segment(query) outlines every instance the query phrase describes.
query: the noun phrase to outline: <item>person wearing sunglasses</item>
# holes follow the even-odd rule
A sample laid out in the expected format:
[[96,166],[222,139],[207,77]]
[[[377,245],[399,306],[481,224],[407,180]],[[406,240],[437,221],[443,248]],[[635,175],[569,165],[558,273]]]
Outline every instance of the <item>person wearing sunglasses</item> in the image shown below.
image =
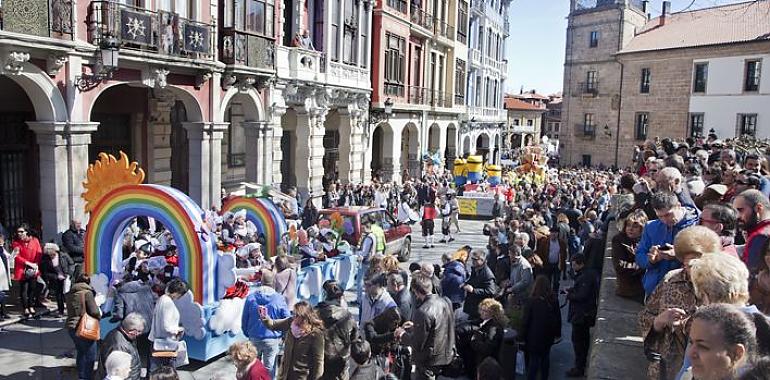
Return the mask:
[[28,317],[35,314],[34,307],[43,305],[38,298],[39,294],[37,280],[40,275],[39,267],[42,260],[42,248],[39,241],[36,237],[30,235],[28,224],[22,223],[16,230],[16,236],[12,244],[15,265],[13,279],[20,284],[20,299],[24,316]]

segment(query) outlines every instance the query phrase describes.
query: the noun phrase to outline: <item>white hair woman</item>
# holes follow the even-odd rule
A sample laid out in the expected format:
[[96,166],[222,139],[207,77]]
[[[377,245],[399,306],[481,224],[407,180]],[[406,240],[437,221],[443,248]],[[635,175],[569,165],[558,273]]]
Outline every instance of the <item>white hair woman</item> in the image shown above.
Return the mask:
[[129,375],[131,368],[132,356],[128,353],[117,350],[110,353],[110,354],[105,361],[105,365],[106,375],[105,380],[125,380]]

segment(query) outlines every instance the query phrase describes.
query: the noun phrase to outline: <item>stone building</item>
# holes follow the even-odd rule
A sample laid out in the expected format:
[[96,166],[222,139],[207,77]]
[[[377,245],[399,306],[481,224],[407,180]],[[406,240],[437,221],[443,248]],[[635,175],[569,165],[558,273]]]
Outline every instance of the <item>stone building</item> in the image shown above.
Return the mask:
[[522,100],[512,95],[506,95],[504,99],[504,105],[507,112],[507,119],[503,134],[503,149],[507,150],[512,149],[520,149],[533,143],[537,144],[539,142],[542,128],[543,115],[546,111],[546,104],[538,102],[530,102]]
[[468,54],[467,95],[465,99],[468,111],[461,116],[460,141],[460,155],[474,154],[481,155],[486,162],[499,163],[502,145],[501,135],[507,119],[503,98],[505,81],[507,77],[507,62],[505,44],[509,31],[508,9],[512,0],[472,0],[470,6],[468,45]]
[[682,138],[701,135],[713,127],[722,139],[747,134],[767,138],[770,125],[770,116],[765,105],[770,103],[770,80],[761,76],[762,62],[766,61],[770,47],[770,1],[754,1],[676,13],[671,13],[670,2],[663,2],[662,15],[649,20],[646,15],[647,1],[573,1],[568,27],[563,112],[567,133],[563,133],[564,163],[600,164],[625,166],[631,163],[633,147],[656,137]]
[[[84,219],[81,191],[87,167],[101,151],[116,154],[122,150],[145,169],[148,183],[170,185],[183,191],[205,208],[219,204],[221,188],[236,189],[243,181],[272,185],[295,185],[306,195],[320,196],[323,178],[358,181],[368,176],[365,156],[364,124],[370,98],[371,2],[348,0],[327,1],[324,8],[311,1],[250,0],[248,8],[240,0],[111,1],[3,0],[0,29],[0,119],[3,123],[0,156],[0,222],[9,227],[26,220],[48,240],[67,228],[70,219]],[[307,38],[295,38],[311,25]]]
[[560,93],[548,96],[550,100],[546,107],[547,110],[543,117],[542,131],[541,136],[547,136],[553,149],[550,154],[558,156],[560,155],[561,142],[560,138],[562,130],[562,97]]

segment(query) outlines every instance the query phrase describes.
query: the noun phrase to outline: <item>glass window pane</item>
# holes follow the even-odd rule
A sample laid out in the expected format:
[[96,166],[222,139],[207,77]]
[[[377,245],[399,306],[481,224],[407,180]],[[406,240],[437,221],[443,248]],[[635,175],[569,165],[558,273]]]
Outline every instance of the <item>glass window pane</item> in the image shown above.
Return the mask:
[[244,0],[234,0],[235,28],[240,29],[244,28]]
[[182,17],[185,18],[190,18],[190,5],[189,0],[175,0],[175,3],[174,12],[178,14]]
[[172,0],[157,0],[157,9],[163,11],[172,11]]
[[265,20],[265,35],[269,37],[274,36],[274,14],[275,10],[273,5],[269,5],[266,7]]

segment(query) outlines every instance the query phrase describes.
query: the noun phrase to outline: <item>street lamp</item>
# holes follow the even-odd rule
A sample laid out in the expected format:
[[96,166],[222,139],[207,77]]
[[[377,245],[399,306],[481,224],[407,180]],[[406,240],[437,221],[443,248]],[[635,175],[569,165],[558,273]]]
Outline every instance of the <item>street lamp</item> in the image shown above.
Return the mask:
[[390,97],[383,102],[384,107],[384,111],[380,111],[372,110],[369,111],[368,128],[366,130],[366,137],[369,137],[371,129],[380,123],[388,120],[393,111],[394,103]]
[[90,90],[94,88],[104,81],[111,79],[114,72],[118,69],[119,51],[119,43],[118,39],[111,35],[107,35],[101,41],[99,45],[98,56],[98,61],[95,66],[92,74],[81,74],[75,78],[77,88],[82,92]]

